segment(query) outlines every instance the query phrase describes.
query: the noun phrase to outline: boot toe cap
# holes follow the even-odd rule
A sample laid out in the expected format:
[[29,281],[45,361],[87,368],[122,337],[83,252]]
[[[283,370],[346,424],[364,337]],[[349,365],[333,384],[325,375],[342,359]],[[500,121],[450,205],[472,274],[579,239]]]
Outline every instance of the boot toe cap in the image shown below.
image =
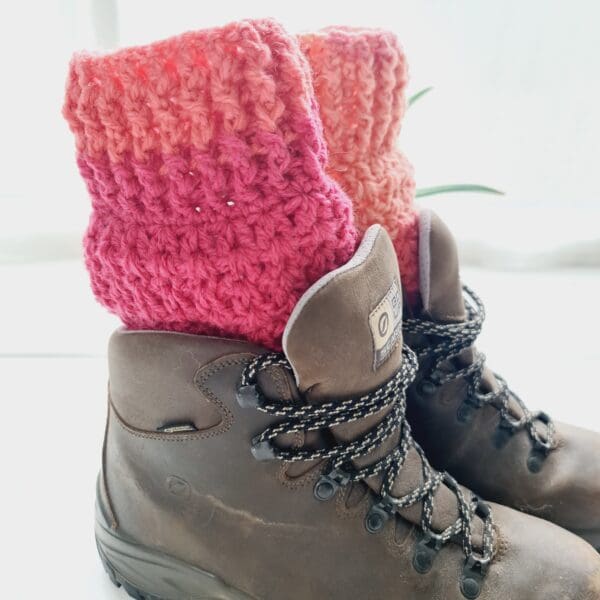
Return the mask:
[[558,423],[557,427],[560,437],[560,446],[557,451],[557,459],[555,467],[551,473],[554,489],[551,519],[558,524],[580,535],[596,547],[600,547],[600,460],[596,457],[600,456],[600,433]]
[[[586,542],[575,535],[549,522],[523,514],[502,506],[494,505],[493,510],[499,532],[498,541],[498,554],[495,562],[497,571],[502,577],[510,579],[516,588],[507,591],[507,597],[521,597],[530,600],[546,600],[550,598],[570,600],[600,600],[600,555]],[[515,596],[515,589],[521,590],[521,595]]]

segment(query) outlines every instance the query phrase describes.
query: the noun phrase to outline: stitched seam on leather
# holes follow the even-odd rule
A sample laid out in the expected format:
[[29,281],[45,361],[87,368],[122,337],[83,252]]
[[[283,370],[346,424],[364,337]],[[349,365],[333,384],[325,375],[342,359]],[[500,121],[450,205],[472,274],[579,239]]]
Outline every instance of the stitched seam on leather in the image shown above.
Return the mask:
[[[226,367],[246,364],[252,356],[251,354],[246,354],[239,358],[223,360],[219,358],[205,366],[199,368],[194,375],[194,383],[196,387],[207,399],[220,408],[224,416],[224,420],[219,431],[215,431],[210,437],[223,433],[230,429],[234,420],[233,414],[206,384],[208,379]],[[214,365],[205,371],[204,369],[211,364]],[[202,373],[201,377],[198,376]]]
[[127,424],[119,414],[111,400],[111,407],[115,414],[116,421],[121,427],[124,430],[132,436],[145,439],[151,439],[159,441],[164,441],[183,442],[206,438],[214,437],[215,433],[213,432],[200,432],[193,434],[174,434],[154,432],[137,429]]
[[280,397],[289,400],[289,389],[286,390],[286,387],[282,373],[278,370],[272,367],[267,370],[266,374],[267,374],[275,384],[276,390]]
[[[277,480],[283,485],[289,489],[294,490],[304,487],[308,484],[315,481],[320,472],[316,470],[318,464],[312,467],[305,473],[296,477],[288,477],[287,470],[291,467],[283,462],[277,473]],[[271,379],[275,386],[277,392],[280,397],[288,400],[292,400],[292,394],[287,379],[278,368],[272,367],[265,371],[265,375]],[[299,448],[303,446],[305,439],[305,434],[297,431],[294,435],[294,447]]]
[[510,545],[506,537],[505,537],[497,524],[494,524],[495,535],[496,543],[496,551],[493,556],[493,560],[496,564],[501,561],[507,553],[510,547]]
[[291,479],[287,474],[287,467],[284,463],[278,471],[277,479],[280,483],[289,489],[294,490],[306,487],[309,483],[314,483],[323,472],[322,463],[318,463],[312,467],[305,473]]
[[341,493],[338,493],[336,497],[336,512],[339,517],[343,519],[353,519],[359,517],[365,518],[368,512],[369,492],[365,493],[356,505],[349,507],[347,504],[347,499],[351,491],[350,486],[346,486]]
[[[384,534],[385,536],[385,545],[392,556],[399,558],[407,555],[407,550],[405,547],[409,543],[405,538],[404,543],[399,543],[396,538],[396,529],[397,525],[394,519],[389,519],[391,520],[384,525],[387,530]],[[411,532],[407,535],[407,539],[414,535],[415,529],[413,525]],[[398,516],[394,517],[398,519]],[[416,535],[415,540],[416,542]]]
[[[198,375],[204,367],[199,368],[194,375],[194,385],[207,399],[217,405],[222,411],[224,419],[221,423],[208,430],[185,434],[175,434],[163,433],[139,429],[132,426],[125,422],[117,410],[109,394],[109,402],[111,407],[114,412],[117,422],[124,430],[135,437],[160,441],[175,442],[184,442],[215,437],[229,430],[233,422],[233,415],[215,395],[205,385],[199,386],[205,383],[206,379],[228,366],[233,366],[247,362],[249,354],[242,358],[230,359],[212,367],[205,372],[199,380]],[[216,359],[215,363],[221,359]]]
[[417,525],[404,521],[409,528],[408,532],[406,533],[404,537],[399,539],[397,536],[399,516],[393,526],[391,538],[389,545],[390,550],[395,556],[399,557],[406,554],[410,547],[414,547],[418,540],[418,530]]

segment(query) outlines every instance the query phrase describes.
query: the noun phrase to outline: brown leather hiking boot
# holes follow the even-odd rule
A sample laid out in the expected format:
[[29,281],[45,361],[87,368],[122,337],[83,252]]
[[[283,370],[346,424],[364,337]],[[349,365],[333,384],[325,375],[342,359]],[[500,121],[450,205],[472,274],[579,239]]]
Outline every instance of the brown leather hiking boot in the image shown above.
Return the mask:
[[102,470],[99,480],[96,534],[100,553],[109,575],[135,598],[173,600],[196,598],[288,600],[359,598],[363,599],[460,600],[464,598],[538,600],[558,599],[587,600],[600,598],[600,559],[588,544],[552,524],[500,506],[488,506],[448,476],[434,471],[412,439],[404,414],[406,388],[416,372],[415,355],[402,346],[400,281],[393,246],[383,228],[371,227],[352,261],[322,278],[303,295],[290,318],[284,336],[284,354],[270,353],[244,342],[165,332],[117,331],[110,341],[109,413]]
[[473,346],[484,319],[484,307],[474,292],[460,283],[456,243],[445,225],[435,213],[423,212],[420,221],[420,248],[422,309],[404,323],[405,340],[418,354],[420,366],[417,378],[409,390],[408,413],[415,437],[425,450],[433,465],[446,470],[485,498],[549,520],[579,535],[600,550],[600,435],[553,421],[543,412],[532,413],[504,381],[485,366],[483,356]]

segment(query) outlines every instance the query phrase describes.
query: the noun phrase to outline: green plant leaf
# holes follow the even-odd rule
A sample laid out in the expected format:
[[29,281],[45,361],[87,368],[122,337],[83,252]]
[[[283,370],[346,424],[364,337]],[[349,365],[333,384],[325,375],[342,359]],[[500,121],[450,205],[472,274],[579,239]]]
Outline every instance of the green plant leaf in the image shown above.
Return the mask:
[[419,198],[440,194],[466,192],[471,192],[498,195],[504,195],[504,192],[487,186],[472,184],[455,184],[451,185],[445,185],[416,189],[416,197]]
[[417,101],[430,92],[433,88],[434,87],[430,86],[421,90],[408,98],[407,105],[408,109],[409,108]]

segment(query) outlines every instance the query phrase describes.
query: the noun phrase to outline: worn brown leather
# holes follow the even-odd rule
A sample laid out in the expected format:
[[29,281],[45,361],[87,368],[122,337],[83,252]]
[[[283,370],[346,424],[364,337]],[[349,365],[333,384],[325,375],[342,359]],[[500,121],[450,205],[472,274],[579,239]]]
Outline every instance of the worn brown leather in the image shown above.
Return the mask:
[[[394,247],[386,231],[378,225],[369,229],[357,253],[363,259],[340,269],[325,283],[319,282],[301,298],[287,325],[284,336],[284,350],[295,372],[299,391],[312,403],[328,400],[360,395],[386,382],[400,367],[402,359],[402,310],[400,277]],[[369,317],[377,308],[390,289],[398,289],[398,304],[397,337],[388,358],[376,368],[374,338]],[[423,467],[421,457],[411,448],[393,490],[397,498],[410,492],[423,482]],[[458,516],[456,496],[443,484],[434,496],[433,525],[440,531],[453,524]],[[334,427],[333,434],[339,441],[348,442],[374,427],[389,411],[384,410],[367,419]],[[398,443],[399,435],[392,436],[375,452],[356,461],[358,467],[374,463]],[[401,514],[412,523],[419,524],[421,515],[420,505],[416,505],[402,510]],[[476,546],[481,545],[482,523],[477,518],[472,525]],[[376,493],[381,489],[381,478],[372,478],[367,482]],[[394,318],[388,320],[391,335]]]
[[[523,430],[513,435],[504,447],[497,448],[494,439],[501,413],[491,405],[477,410],[468,424],[457,420],[457,412],[467,394],[467,383],[462,379],[447,383],[432,394],[423,391],[420,381],[427,372],[428,364],[424,362],[416,381],[409,389],[409,417],[415,437],[424,448],[434,466],[447,471],[485,498],[549,520],[578,534],[600,549],[600,434],[556,422],[557,444],[545,460],[540,472],[532,473],[526,464],[533,448],[529,435]],[[428,236],[427,228],[422,231],[421,250],[429,253],[430,268],[422,264],[421,277],[430,279],[421,286],[429,290],[429,302],[424,302],[421,318],[438,322],[459,321],[465,318],[459,272],[456,244],[449,230],[436,214],[426,217],[431,222],[429,247],[423,247]],[[486,368],[485,383],[488,389],[496,387],[495,379],[490,370]],[[466,350],[461,357],[467,364],[474,355],[473,350]],[[408,339],[409,345],[422,346],[424,339]],[[521,413],[512,402],[513,412]]]
[[[387,524],[384,532],[373,536],[364,529],[364,517],[373,499],[370,490],[359,485],[343,489],[332,502],[317,502],[312,489],[320,470],[318,466],[298,477],[289,477],[286,466],[275,462],[257,462],[250,453],[250,439],[264,428],[269,419],[259,412],[240,408],[234,398],[243,366],[258,349],[245,343],[172,333],[117,331],[110,343],[110,370],[125,368],[131,375],[117,386],[111,383],[111,402],[106,450],[105,476],[116,532],[219,576],[230,585],[253,597],[268,600],[293,600],[341,598],[436,600],[462,599],[458,582],[465,556],[459,546],[450,543],[441,550],[430,573],[419,576],[411,566],[418,528],[401,518]],[[499,540],[498,552],[485,581],[480,599],[585,600],[600,598],[600,566],[593,550],[578,538],[550,523],[492,504]],[[172,422],[174,417],[194,420],[200,431],[193,434],[167,434],[144,428],[143,418],[162,424]],[[150,382],[146,388],[138,388],[140,406],[148,406],[146,414],[125,422],[120,414],[129,389],[139,385],[140,377]],[[227,425],[205,425],[197,416],[197,404],[209,403]],[[179,384],[167,391],[152,384],[174,364],[178,364]],[[196,399],[184,392],[191,386],[196,389]]]
[[[110,400],[101,494],[105,510],[116,533],[209,572],[251,597],[266,600],[346,599],[389,600],[399,598],[415,600],[462,600],[459,582],[465,558],[461,546],[449,542],[440,550],[430,571],[422,576],[411,566],[420,528],[405,515],[389,520],[380,534],[368,534],[363,521],[375,498],[373,488],[360,483],[343,487],[330,502],[318,502],[313,495],[314,484],[324,467],[316,462],[299,470],[297,463],[259,462],[251,455],[251,440],[274,419],[256,410],[239,406],[234,397],[245,365],[264,350],[246,343],[177,333],[121,331],[114,333],[109,346]],[[482,587],[481,600],[546,600],[550,599],[593,600],[600,598],[600,559],[585,542],[554,525],[503,507],[492,505],[497,531],[496,554]],[[274,368],[260,374],[260,387],[268,397],[297,398],[300,392],[286,374]],[[197,431],[164,434],[159,427],[190,422]],[[290,354],[297,374],[303,371],[299,339]],[[375,250],[386,256],[388,242],[377,236]],[[330,379],[330,392],[335,394],[335,378]],[[337,294],[341,305],[345,296]],[[340,316],[347,308],[339,306]]]

